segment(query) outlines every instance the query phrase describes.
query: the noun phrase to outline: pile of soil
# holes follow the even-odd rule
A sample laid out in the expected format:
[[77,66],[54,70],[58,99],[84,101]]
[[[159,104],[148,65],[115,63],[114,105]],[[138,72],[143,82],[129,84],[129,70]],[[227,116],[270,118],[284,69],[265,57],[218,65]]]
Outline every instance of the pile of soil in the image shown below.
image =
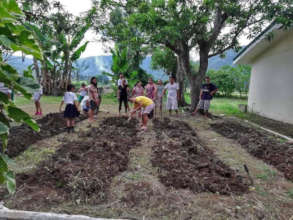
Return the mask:
[[[37,122],[40,127],[40,132],[36,132],[25,124],[18,126],[13,127],[10,129],[10,133],[8,142],[7,153],[9,157],[15,157],[26,150],[29,146],[35,143],[40,140],[56,135],[65,131],[66,123],[62,113],[51,113],[42,118],[37,120]],[[79,122],[87,118],[85,117],[87,116],[81,115],[76,120],[76,122]]]
[[246,149],[249,153],[258,158],[271,165],[275,166],[279,171],[283,172],[286,178],[293,181],[293,147],[286,143],[281,143],[269,134],[266,132],[258,130],[254,128],[242,125],[240,123],[233,121],[226,121],[224,122],[212,124],[212,129],[224,136],[238,141],[241,146]]
[[152,165],[159,168],[159,176],[160,180],[164,185],[173,187],[177,189],[186,188],[196,193],[203,192],[207,192],[218,193],[226,195],[232,194],[244,194],[248,189],[248,183],[247,179],[237,174],[215,156],[211,150],[201,144],[194,130],[186,123],[182,121],[172,121],[166,117],[163,121],[158,120],[154,120],[154,127],[157,133],[157,139],[159,142],[153,146]]
[[[127,122],[127,118],[113,118],[115,117],[104,120],[99,128],[91,128],[90,130],[80,134],[80,140],[69,142],[60,147],[52,157],[46,161],[42,162],[37,169],[30,173],[24,173],[16,176],[17,189],[19,189],[13,197],[9,199],[8,208],[42,211],[50,210],[50,207],[55,207],[65,202],[73,201],[79,204],[97,204],[106,201],[109,187],[113,178],[121,172],[125,171],[128,165],[130,149],[136,145],[138,140],[136,136],[136,121]],[[121,124],[125,124],[127,128],[119,126]]]

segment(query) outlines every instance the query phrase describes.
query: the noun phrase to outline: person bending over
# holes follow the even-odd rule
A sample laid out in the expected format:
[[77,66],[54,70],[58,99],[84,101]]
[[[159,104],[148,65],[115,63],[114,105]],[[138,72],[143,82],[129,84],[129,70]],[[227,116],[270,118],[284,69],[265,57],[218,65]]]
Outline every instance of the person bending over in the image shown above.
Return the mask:
[[192,114],[193,115],[195,115],[198,111],[199,110],[203,110],[204,112],[204,116],[207,117],[208,117],[208,113],[210,105],[210,103],[214,95],[218,90],[218,89],[214,84],[210,83],[210,77],[206,76],[205,79],[206,83],[203,84],[201,88],[198,105],[197,106],[195,110]]
[[147,130],[147,126],[148,120],[152,118],[153,117],[153,113],[155,106],[153,100],[144,96],[137,96],[139,97],[129,99],[130,102],[134,103],[134,107],[130,114],[129,120],[134,116],[137,111],[141,110],[142,118],[142,123],[141,130]]

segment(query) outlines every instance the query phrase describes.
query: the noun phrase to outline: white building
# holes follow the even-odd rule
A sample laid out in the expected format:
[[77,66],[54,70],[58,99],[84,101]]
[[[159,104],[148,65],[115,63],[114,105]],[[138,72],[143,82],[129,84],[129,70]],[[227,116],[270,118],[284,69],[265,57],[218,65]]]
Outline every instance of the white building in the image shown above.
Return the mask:
[[240,52],[234,60],[234,64],[248,64],[252,66],[248,103],[248,107],[249,111],[269,118],[293,124],[293,28],[286,30],[282,29],[280,24],[272,24],[265,30],[246,47]]

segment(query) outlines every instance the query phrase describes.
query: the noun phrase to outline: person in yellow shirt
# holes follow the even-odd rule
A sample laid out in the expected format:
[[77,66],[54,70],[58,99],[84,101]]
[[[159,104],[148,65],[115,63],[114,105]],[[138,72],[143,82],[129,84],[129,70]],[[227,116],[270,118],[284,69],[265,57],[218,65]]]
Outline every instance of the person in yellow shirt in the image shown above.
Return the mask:
[[148,129],[147,128],[148,119],[153,117],[153,113],[154,111],[155,105],[152,99],[148,98],[144,96],[137,96],[139,97],[131,98],[128,100],[133,103],[134,103],[134,107],[132,111],[130,113],[130,119],[133,117],[138,110],[141,110],[142,118],[142,125],[141,129],[144,130]]

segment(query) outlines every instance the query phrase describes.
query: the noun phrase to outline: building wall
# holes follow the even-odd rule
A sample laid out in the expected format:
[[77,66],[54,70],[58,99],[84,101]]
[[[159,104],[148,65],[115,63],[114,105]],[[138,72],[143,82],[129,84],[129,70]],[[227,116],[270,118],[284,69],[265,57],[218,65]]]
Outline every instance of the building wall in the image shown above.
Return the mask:
[[260,55],[253,61],[248,104],[249,111],[262,115],[266,117],[285,122],[292,123],[293,125],[293,30],[277,42],[273,43]]

